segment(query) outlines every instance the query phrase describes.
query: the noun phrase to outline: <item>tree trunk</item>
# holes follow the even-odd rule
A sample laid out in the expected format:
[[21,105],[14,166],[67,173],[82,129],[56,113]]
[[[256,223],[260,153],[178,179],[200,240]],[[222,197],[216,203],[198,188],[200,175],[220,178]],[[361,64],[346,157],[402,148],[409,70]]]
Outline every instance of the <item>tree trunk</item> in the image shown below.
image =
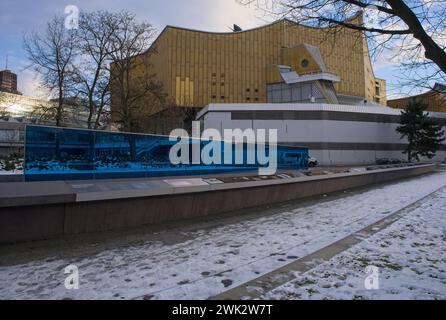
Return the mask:
[[92,129],[92,125],[93,111],[93,104],[92,99],[93,98],[89,97],[89,113],[87,122],[88,126],[88,129]]
[[57,106],[56,117],[56,125],[57,127],[61,127],[62,123],[62,114],[63,102],[62,93],[60,93],[59,95],[58,108]]
[[99,108],[99,109],[97,113],[94,125],[94,129],[97,130],[99,127],[100,120],[103,109],[103,105],[102,104]]

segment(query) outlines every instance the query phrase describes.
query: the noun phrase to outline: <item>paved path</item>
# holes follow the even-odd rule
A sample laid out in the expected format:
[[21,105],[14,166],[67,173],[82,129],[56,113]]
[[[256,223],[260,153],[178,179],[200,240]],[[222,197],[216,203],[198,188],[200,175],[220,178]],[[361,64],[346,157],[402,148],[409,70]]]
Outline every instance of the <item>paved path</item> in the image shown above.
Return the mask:
[[441,190],[446,190],[443,186],[429,195],[401,209],[385,218],[362,229],[313,253],[299,259],[291,263],[257,278],[211,298],[213,300],[227,300],[256,299],[261,298],[264,294],[273,290],[288,282],[297,278],[296,272],[302,274],[328,261],[335,256],[362,242],[367,238],[379,232],[388,227],[401,218],[405,214],[415,210],[426,201],[430,200],[434,194]]

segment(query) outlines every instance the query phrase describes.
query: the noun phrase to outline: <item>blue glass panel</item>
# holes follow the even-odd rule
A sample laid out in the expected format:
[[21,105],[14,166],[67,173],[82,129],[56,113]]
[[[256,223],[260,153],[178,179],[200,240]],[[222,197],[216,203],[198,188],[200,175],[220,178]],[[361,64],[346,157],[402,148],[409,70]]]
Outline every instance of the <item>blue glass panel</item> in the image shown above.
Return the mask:
[[[171,148],[178,142],[169,140],[167,136],[148,135],[49,127],[28,125],[26,129],[25,154],[25,177],[26,181],[75,180],[157,177],[197,175],[257,170],[262,166],[257,163],[248,162],[248,149],[252,152],[256,152],[260,145],[250,146],[244,145],[242,151],[242,163],[236,165],[236,145],[225,142],[198,140],[189,140],[189,154],[190,164],[175,165],[170,162],[169,155]],[[277,151],[278,169],[308,169],[308,148],[278,146]],[[225,151],[232,150],[232,164],[223,164],[207,165],[201,162],[192,165],[192,157],[193,145],[198,146],[200,151],[210,143],[220,144],[221,159],[225,159]],[[270,150],[265,146],[267,158]]]

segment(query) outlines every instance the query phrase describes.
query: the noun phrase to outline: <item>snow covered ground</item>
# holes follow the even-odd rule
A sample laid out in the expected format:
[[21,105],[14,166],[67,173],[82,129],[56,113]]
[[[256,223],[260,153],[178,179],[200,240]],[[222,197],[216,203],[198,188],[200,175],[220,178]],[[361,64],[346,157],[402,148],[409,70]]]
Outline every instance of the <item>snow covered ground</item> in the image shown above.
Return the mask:
[[[346,193],[344,197],[328,197],[316,202],[284,205],[270,215],[262,215],[218,226],[198,228],[181,228],[166,232],[166,238],[175,237],[178,241],[168,242],[148,240],[101,251],[91,255],[74,255],[62,250],[55,255],[37,259],[26,263],[9,265],[2,263],[0,267],[0,299],[134,299],[206,299],[283,266],[345,237],[389,215],[446,186],[446,171],[436,174],[377,187],[360,192]],[[442,189],[431,198],[426,199],[421,206],[390,227],[301,276],[296,280],[274,290],[264,297],[273,299],[290,298],[427,298],[446,298],[445,270],[446,226],[446,190]],[[365,269],[368,264],[381,267],[381,290],[371,292],[364,289]],[[80,290],[69,291],[65,289],[65,267],[74,264],[79,268]]]
[[[417,299],[446,299],[446,188],[443,188],[414,208],[409,208],[402,218],[389,227],[349,249],[304,274],[298,274],[296,279],[266,294],[263,299]],[[365,269],[371,266],[378,267],[378,277],[373,280],[377,286],[373,288],[366,289],[365,280],[372,272]]]

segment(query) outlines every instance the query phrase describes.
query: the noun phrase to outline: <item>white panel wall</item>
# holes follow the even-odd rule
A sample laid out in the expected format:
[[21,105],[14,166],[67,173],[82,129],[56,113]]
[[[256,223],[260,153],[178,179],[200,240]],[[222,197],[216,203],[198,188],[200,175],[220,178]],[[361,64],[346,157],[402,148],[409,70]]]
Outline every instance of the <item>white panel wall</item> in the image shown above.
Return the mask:
[[319,142],[323,141],[324,137],[324,131],[325,129],[323,125],[321,125],[321,121],[316,120],[298,121],[285,120],[284,122],[286,127],[286,135],[279,137],[279,141],[294,142],[292,141],[307,142]]
[[255,128],[270,127],[277,125],[281,130],[285,125],[286,131],[278,137],[280,141],[328,142],[333,143],[339,142],[352,143],[405,143],[396,132],[397,124],[343,121],[321,120],[289,120],[285,121],[254,121]]
[[262,121],[257,120],[253,122],[253,127],[255,130],[262,129],[270,130],[272,129],[276,129],[277,131],[278,140],[281,141],[285,136],[286,138],[286,126],[284,122],[280,120]]
[[[204,117],[204,129],[213,128],[220,130],[223,134],[223,129],[240,129],[244,130],[248,128],[261,129],[278,129],[278,142],[300,143],[305,147],[305,143],[365,143],[388,144],[398,144],[407,143],[407,140],[401,140],[399,134],[395,131],[399,124],[387,123],[361,122],[347,121],[321,120],[231,120],[231,112],[215,112],[209,111]],[[406,159],[407,156],[398,151],[375,150],[310,150],[310,154],[318,159],[321,165],[346,165],[369,164],[375,163],[377,159],[384,158],[389,158]],[[446,152],[438,152],[435,161],[442,161],[446,159]]]

